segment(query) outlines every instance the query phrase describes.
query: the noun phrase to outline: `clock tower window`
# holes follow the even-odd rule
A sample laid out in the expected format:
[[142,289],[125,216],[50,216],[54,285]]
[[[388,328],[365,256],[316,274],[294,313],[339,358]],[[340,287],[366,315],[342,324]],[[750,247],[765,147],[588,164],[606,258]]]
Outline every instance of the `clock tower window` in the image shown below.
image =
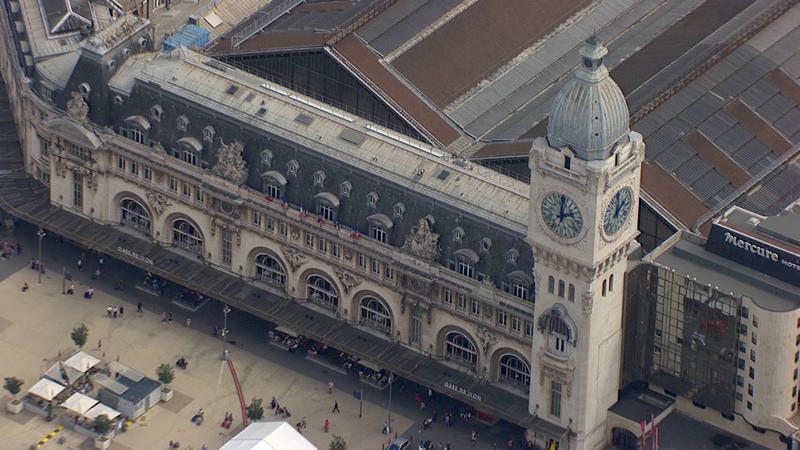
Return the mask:
[[608,289],[609,291],[613,291],[614,287],[614,276],[612,273],[609,277]]
[[607,290],[607,280],[603,280],[602,285],[601,294],[604,298],[606,296]]
[[553,276],[549,276],[548,279],[548,293],[553,294],[555,289],[555,279]]
[[558,297],[563,298],[564,298],[565,294],[565,283],[563,280],[559,280],[558,285]]

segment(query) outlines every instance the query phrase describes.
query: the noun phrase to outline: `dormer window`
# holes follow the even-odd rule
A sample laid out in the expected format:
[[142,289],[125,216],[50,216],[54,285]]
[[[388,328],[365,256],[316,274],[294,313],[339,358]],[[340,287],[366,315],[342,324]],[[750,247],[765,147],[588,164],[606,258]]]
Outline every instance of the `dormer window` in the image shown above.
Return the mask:
[[276,171],[270,171],[261,174],[262,182],[262,189],[268,198],[280,200],[282,199],[283,189],[285,188],[287,181],[285,177],[280,173]]
[[367,219],[369,223],[369,234],[371,238],[383,243],[388,243],[389,231],[393,226],[392,220],[384,214],[377,213],[369,216]]
[[487,237],[484,238],[480,240],[479,246],[481,253],[488,254],[491,248],[492,242],[490,241],[492,240]]
[[160,122],[163,116],[163,111],[162,107],[158,105],[154,105],[151,109],[150,113],[151,119],[152,120],[158,122]]
[[402,219],[405,212],[405,207],[402,203],[398,203],[393,206],[393,213],[394,217],[398,219]]
[[379,198],[378,194],[374,192],[370,192],[367,196],[367,206],[370,208],[375,208],[379,199]]
[[531,288],[533,284],[532,278],[524,272],[520,270],[516,270],[508,274],[507,281],[502,284],[503,290],[508,293],[518,298],[525,300],[531,299]]
[[352,186],[350,182],[346,181],[340,184],[340,197],[345,198],[349,198],[352,190]]
[[564,168],[568,170],[571,170],[571,157],[566,155],[564,157]]
[[320,187],[324,186],[326,175],[324,171],[316,171],[313,175],[314,185]]
[[212,142],[214,138],[215,134],[215,132],[214,128],[210,126],[206,126],[203,130],[203,140],[206,142]]
[[472,249],[461,249],[453,252],[453,260],[450,261],[450,269],[455,271],[469,278],[476,278],[475,265],[480,261],[478,256]]
[[328,192],[322,192],[314,196],[317,203],[317,214],[319,218],[329,222],[333,222],[336,220],[337,210],[340,204],[336,196]]
[[509,264],[511,264],[516,265],[519,258],[519,252],[515,249],[512,248],[506,252],[506,259]]
[[178,117],[176,122],[178,131],[186,132],[188,128],[189,122],[188,116],[182,115]]
[[293,160],[288,163],[287,164],[287,173],[289,176],[296,177],[299,169],[299,163],[295,160]]
[[453,241],[457,243],[461,243],[462,242],[465,235],[463,228],[459,227],[456,227],[452,232],[452,237]]
[[272,163],[273,155],[271,151],[267,149],[266,149],[261,152],[260,162],[262,167],[262,168],[267,169],[265,168],[270,168]]

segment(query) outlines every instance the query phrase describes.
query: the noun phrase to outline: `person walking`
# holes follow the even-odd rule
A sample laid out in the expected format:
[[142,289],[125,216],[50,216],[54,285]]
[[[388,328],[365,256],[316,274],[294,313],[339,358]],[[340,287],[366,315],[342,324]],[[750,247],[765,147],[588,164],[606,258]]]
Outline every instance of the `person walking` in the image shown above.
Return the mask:
[[21,290],[23,291],[21,292],[25,292],[29,290],[29,286],[28,286],[27,282],[24,282]]
[[77,267],[79,271],[81,271],[83,266],[83,262],[82,259],[79,259],[77,262]]
[[143,304],[140,300],[137,304],[137,313],[140,315],[144,314],[143,313]]
[[338,401],[334,401],[334,405],[332,411],[332,413],[340,413],[339,404],[338,406]]
[[66,294],[69,295],[73,295],[74,293],[75,288],[74,284],[70,284],[70,287],[67,289]]
[[120,306],[119,309],[119,316],[122,317],[124,313],[124,306]]
[[328,389],[329,395],[332,394],[333,386],[334,388],[334,383],[333,381],[329,381],[328,385]]
[[192,319],[189,317],[187,317],[185,323],[187,328],[190,328],[191,326]]
[[471,432],[471,436],[470,441],[472,445],[475,445],[477,440],[477,434],[475,430],[472,430]]
[[324,420],[323,427],[323,431],[327,433],[329,431],[330,423],[328,419],[327,418]]

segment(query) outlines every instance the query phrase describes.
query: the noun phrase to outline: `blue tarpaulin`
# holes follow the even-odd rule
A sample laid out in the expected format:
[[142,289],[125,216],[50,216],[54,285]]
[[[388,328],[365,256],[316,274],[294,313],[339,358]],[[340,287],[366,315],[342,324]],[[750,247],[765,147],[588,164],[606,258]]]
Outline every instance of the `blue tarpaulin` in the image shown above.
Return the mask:
[[163,46],[164,50],[171,50],[178,47],[201,47],[207,44],[209,41],[210,32],[209,31],[192,24],[187,24],[178,32],[165,39]]

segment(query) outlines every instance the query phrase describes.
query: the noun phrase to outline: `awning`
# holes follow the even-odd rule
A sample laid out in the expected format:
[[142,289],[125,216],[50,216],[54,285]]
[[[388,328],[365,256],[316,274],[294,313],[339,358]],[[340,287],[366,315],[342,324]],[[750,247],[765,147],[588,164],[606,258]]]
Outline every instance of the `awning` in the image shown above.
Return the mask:
[[42,378],[29,389],[27,392],[48,401],[52,400],[54,398],[66,388],[62,385],[46,378]]
[[72,385],[83,373],[71,367],[65,365],[59,361],[52,365],[44,374],[44,376],[63,385],[68,386]]
[[367,220],[373,222],[377,222],[381,224],[388,229],[393,228],[393,221],[389,217],[384,214],[380,213],[376,213],[371,215],[367,217]]
[[277,171],[267,171],[269,172],[262,173],[261,176],[263,178],[269,178],[273,180],[283,186],[287,185],[287,180],[284,175]]
[[76,392],[60,405],[62,407],[79,415],[83,415],[85,413],[97,404],[98,400],[78,392]]
[[132,115],[123,120],[127,123],[131,123],[136,125],[144,130],[149,130],[151,126],[149,121],[141,115]]
[[339,200],[336,196],[331,193],[327,192],[320,192],[313,197],[316,199],[320,199],[325,201],[334,207],[338,207],[340,204]]
[[121,415],[121,413],[114,409],[102,403],[97,403],[96,405],[84,413],[82,416],[90,420],[93,420],[97,417],[101,415],[105,415],[111,420],[115,419]]
[[382,368],[381,368],[375,364],[363,359],[359,360],[357,363],[365,367],[374,371],[378,372],[382,370]]
[[203,150],[203,147],[200,141],[196,138],[189,136],[178,139],[177,144],[182,144],[189,147],[198,152]]
[[276,331],[289,335],[293,337],[299,336],[300,332],[299,334],[296,330],[287,326],[279,326],[275,328],[275,332]]
[[100,360],[82,351],[77,353],[65,361],[64,360],[64,365],[75,369],[82,373],[86,372],[91,368],[98,364]]

